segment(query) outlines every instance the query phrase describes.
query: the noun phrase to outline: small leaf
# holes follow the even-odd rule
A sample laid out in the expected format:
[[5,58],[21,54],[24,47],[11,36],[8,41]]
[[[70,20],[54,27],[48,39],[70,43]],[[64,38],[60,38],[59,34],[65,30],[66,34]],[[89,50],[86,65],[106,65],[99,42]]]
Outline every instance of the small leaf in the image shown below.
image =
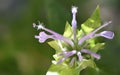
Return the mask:
[[66,38],[71,38],[73,35],[73,31],[71,26],[67,21],[66,23],[65,30],[63,36],[68,37]]
[[54,49],[59,52],[60,50],[61,52],[61,49],[56,39],[55,41],[51,41],[47,43]]
[[87,34],[94,30],[95,28],[99,27],[101,23],[100,14],[99,6],[97,6],[97,7],[93,14],[89,19],[88,17],[88,20],[84,22],[81,26],[83,31]]
[[93,39],[90,39],[86,41],[89,45],[90,49],[94,47],[96,45],[95,42],[95,38],[91,38]]
[[79,67],[80,71],[81,71],[86,68],[89,67],[96,69],[97,68],[95,62],[94,61],[89,59],[89,60],[84,59],[80,62]]
[[77,39],[79,40],[84,34],[85,33],[81,30],[77,30]]
[[98,50],[102,49],[105,44],[106,43],[97,43],[91,50],[96,53]]
[[80,72],[79,68],[72,67],[68,67],[70,66],[64,63],[60,64],[55,65],[57,64],[52,64],[48,71],[46,75],[80,75],[79,72]]

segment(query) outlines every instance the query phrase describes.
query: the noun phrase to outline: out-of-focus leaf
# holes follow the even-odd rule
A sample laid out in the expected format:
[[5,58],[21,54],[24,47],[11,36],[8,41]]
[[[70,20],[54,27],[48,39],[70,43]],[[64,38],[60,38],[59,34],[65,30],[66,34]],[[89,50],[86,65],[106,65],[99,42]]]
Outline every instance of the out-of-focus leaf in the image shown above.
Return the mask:
[[97,7],[93,14],[89,19],[88,17],[88,20],[84,22],[81,26],[83,31],[87,34],[89,33],[94,29],[100,26],[101,23],[100,14],[99,6],[97,6]]
[[98,50],[102,49],[105,44],[106,43],[98,43],[91,49],[93,52],[97,52]]
[[72,68],[66,64],[58,64],[60,65],[56,64],[58,65],[52,64],[48,71],[46,75],[79,75],[79,71],[80,72],[79,68],[72,67]]
[[96,69],[97,68],[95,62],[93,60],[89,60],[83,59],[80,63],[78,67],[80,70],[80,71],[88,67],[90,67]]

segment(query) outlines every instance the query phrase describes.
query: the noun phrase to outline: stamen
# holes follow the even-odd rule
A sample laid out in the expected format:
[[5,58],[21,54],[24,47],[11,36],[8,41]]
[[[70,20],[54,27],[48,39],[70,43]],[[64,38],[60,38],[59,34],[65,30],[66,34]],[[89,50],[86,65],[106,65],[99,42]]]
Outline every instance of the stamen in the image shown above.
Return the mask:
[[37,27],[37,30],[45,28],[44,27],[41,22],[40,24],[39,22],[39,25],[36,25],[34,22],[33,25],[34,28]]
[[77,7],[73,6],[72,9],[73,18],[72,21],[72,26],[74,34],[74,40],[76,40],[76,35],[77,23],[76,19]]
[[105,23],[101,26],[95,30],[93,31],[93,35],[94,34],[101,29],[107,26],[111,23],[113,22],[111,21],[109,21]]
[[79,61],[82,61],[83,57],[82,58],[81,52],[78,52],[77,54]]

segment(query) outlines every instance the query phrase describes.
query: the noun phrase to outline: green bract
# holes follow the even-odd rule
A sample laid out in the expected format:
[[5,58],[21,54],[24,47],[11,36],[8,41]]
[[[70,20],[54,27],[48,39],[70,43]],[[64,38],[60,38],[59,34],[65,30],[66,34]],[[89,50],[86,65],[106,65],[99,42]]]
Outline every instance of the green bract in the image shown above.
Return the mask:
[[[82,46],[84,46],[84,45],[76,45],[76,42],[73,43],[75,43],[75,47],[72,47],[64,42],[57,40],[52,41],[48,42],[49,45],[55,50],[56,50],[55,56],[54,54],[53,56],[55,60],[52,61],[52,64],[48,71],[46,75],[80,75],[80,72],[84,69],[88,67],[92,67],[94,69],[98,70],[94,61],[94,58],[87,59],[83,59],[82,61],[77,61],[77,60],[76,58],[73,66],[71,66],[69,65],[70,59],[70,58],[67,59],[63,62],[59,64],[55,64],[62,58],[57,56],[56,55],[61,53],[63,50],[70,51],[73,49],[79,50],[77,49],[82,49]],[[97,28],[101,25],[100,12],[99,7],[98,5],[92,16],[82,24],[81,23],[81,27],[80,31],[78,28],[76,31],[77,34],[76,35],[77,41],[84,36],[88,34]],[[92,38],[85,41],[85,43],[89,46],[86,46],[87,48],[88,49],[93,52],[95,53],[99,51],[97,50],[100,50],[104,45],[104,43],[99,43],[101,42],[96,41],[96,38]],[[71,40],[73,40],[74,34],[73,35],[73,30],[71,26],[67,21],[66,23],[65,30],[63,36],[69,38]],[[86,55],[85,57],[87,58],[87,57],[89,58],[89,56]]]

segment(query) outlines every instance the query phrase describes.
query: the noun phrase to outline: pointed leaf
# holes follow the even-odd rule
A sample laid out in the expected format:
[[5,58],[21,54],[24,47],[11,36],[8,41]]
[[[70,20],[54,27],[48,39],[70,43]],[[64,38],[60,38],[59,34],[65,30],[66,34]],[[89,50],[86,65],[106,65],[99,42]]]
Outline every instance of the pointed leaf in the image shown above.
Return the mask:
[[97,43],[91,50],[96,53],[98,50],[102,49],[105,44],[106,43]]
[[69,38],[73,36],[73,31],[71,26],[67,21],[66,23],[65,30],[63,36],[68,37]]
[[96,69],[97,68],[95,62],[93,60],[89,60],[83,59],[82,63],[81,61],[79,65],[80,71],[88,67],[90,67]]
[[48,43],[51,47],[57,51],[61,51],[61,49],[59,45],[57,40],[53,41],[48,42]]
[[93,14],[89,19],[88,17],[88,20],[83,23],[82,26],[81,26],[83,31],[87,34],[89,33],[94,29],[100,26],[101,23],[100,14],[99,6],[97,6],[97,7]]

